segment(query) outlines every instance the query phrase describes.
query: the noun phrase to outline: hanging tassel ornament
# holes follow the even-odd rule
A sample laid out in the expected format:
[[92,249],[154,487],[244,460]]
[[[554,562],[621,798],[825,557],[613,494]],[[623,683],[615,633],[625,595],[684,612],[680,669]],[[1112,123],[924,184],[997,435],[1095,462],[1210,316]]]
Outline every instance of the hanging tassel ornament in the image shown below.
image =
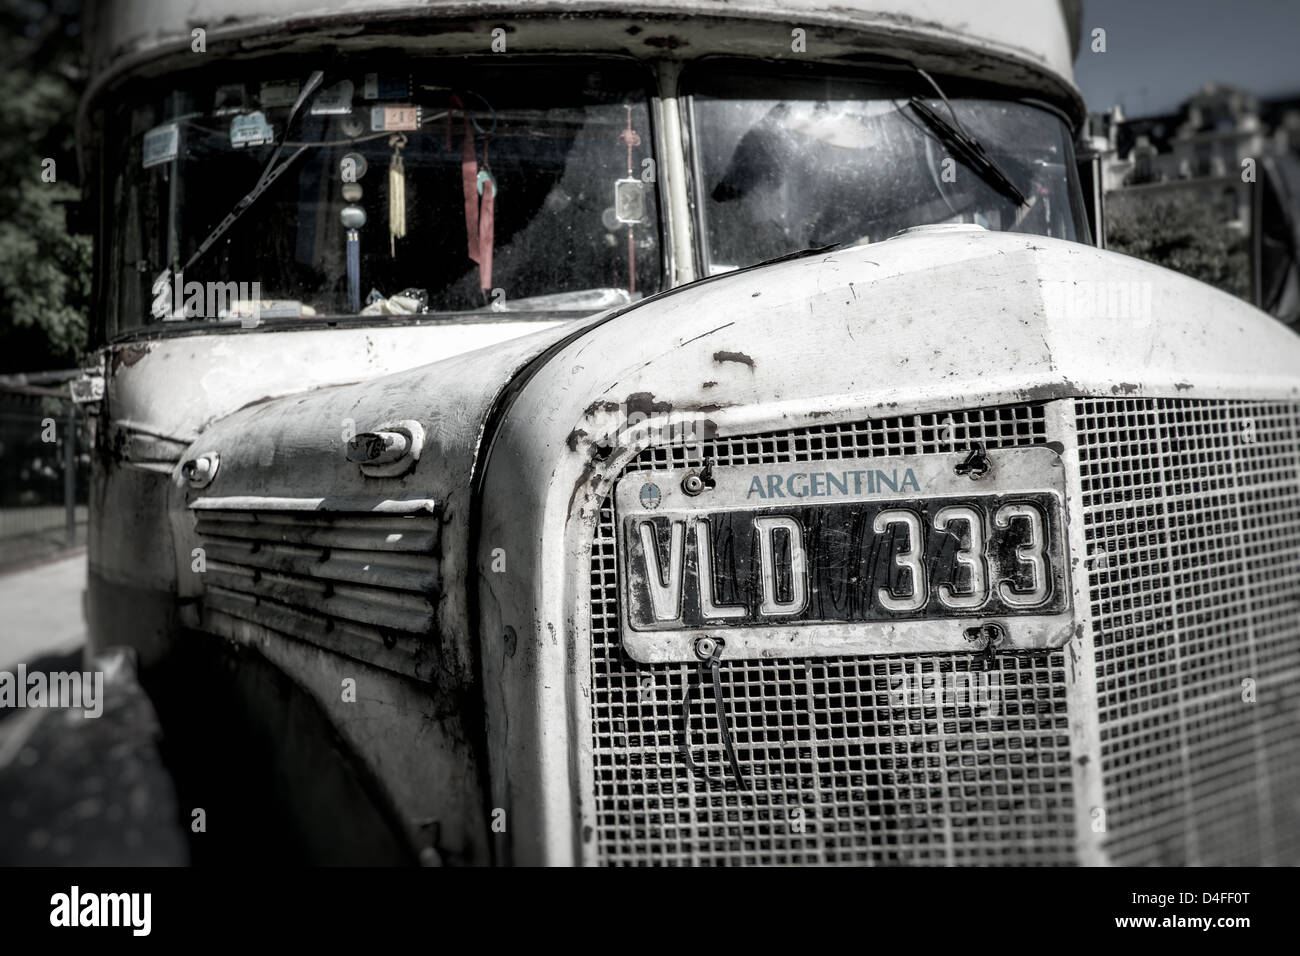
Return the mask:
[[342,224],[346,231],[346,265],[349,308],[353,314],[360,313],[360,288],[361,280],[360,265],[360,230],[366,223],[366,213],[360,206],[348,205],[341,210],[340,216]]
[[395,257],[395,240],[406,237],[406,207],[404,162],[400,151],[407,143],[407,138],[403,133],[389,138],[389,145],[395,149],[389,168],[389,210],[390,256]]

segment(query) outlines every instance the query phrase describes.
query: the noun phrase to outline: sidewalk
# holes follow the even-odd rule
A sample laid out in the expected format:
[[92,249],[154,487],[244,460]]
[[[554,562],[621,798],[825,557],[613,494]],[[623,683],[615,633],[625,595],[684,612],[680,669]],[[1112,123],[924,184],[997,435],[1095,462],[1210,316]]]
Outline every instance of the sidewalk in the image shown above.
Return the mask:
[[84,643],[85,631],[82,596],[86,583],[86,555],[84,549],[59,560],[0,574],[0,671],[44,655],[59,655],[78,648]]

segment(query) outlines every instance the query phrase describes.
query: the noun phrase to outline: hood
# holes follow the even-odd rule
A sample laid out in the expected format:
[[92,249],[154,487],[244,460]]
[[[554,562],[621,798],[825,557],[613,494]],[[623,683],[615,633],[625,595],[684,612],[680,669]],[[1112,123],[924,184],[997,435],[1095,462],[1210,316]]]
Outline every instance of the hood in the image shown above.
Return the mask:
[[977,226],[941,225],[913,228],[890,240],[814,254],[698,283],[606,319],[562,351],[525,391],[520,401],[561,405],[549,413],[573,429],[549,437],[555,443],[584,444],[617,436],[609,431],[627,412],[705,416],[726,434],[803,424],[834,414],[905,406],[914,410],[1040,400],[1070,395],[1275,398],[1300,394],[1300,337],[1250,304],[1182,275],[1134,258],[1072,242],[985,230]]

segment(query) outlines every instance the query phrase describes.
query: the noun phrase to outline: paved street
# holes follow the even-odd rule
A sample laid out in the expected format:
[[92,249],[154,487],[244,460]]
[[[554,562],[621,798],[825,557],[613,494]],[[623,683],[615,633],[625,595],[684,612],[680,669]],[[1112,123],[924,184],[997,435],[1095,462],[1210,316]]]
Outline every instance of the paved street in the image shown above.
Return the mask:
[[47,654],[62,654],[80,647],[84,643],[85,627],[82,605],[86,576],[86,553],[82,550],[62,559],[0,574],[0,670],[11,669],[15,665]]
[[101,683],[100,713],[88,715],[83,707],[0,708],[0,865],[174,865],[188,862],[189,851],[172,780],[159,751],[161,732],[153,706],[139,684],[130,654],[111,652],[88,663],[81,658],[86,632],[82,609],[87,557],[83,550],[58,560],[0,574],[0,671],[12,671],[21,663],[32,672],[97,674]]

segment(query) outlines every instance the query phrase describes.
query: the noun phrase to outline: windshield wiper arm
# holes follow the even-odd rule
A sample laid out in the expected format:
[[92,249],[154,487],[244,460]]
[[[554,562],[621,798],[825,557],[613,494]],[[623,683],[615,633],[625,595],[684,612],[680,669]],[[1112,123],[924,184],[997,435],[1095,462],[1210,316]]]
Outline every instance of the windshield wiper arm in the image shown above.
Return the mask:
[[324,76],[323,71],[314,71],[307,80],[292,107],[285,122],[283,135],[251,191],[241,199],[207,236],[185,264],[181,271],[186,271],[216,242],[308,147],[302,146],[281,164],[275,165],[282,151],[292,123],[304,102],[321,85]]
[[225,233],[278,178],[290,166],[307,150],[308,146],[302,146],[276,168],[264,173],[252,190],[240,200],[203,241],[185,264],[181,271],[186,271],[214,244],[222,237]]
[[963,163],[974,171],[990,185],[1022,206],[1027,203],[1027,198],[1011,179],[996,163],[977,140],[945,119],[918,97],[913,96],[908,102],[935,134]]

